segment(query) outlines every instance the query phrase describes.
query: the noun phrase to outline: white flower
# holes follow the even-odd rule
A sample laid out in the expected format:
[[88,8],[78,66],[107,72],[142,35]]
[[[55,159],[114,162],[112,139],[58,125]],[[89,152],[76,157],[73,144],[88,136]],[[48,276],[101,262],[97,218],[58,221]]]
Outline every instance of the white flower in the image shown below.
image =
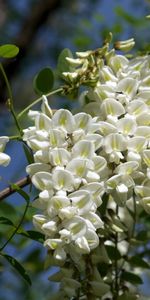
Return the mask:
[[7,136],[1,136],[0,139],[0,165],[2,165],[6,167],[10,162],[11,159],[10,156],[2,152],[6,149],[5,148],[7,143],[8,143],[9,139]]

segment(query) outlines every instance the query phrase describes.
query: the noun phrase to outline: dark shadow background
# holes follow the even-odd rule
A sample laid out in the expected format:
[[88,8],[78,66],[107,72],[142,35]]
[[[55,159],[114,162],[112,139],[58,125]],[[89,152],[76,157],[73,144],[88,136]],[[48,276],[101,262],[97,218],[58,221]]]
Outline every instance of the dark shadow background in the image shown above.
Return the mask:
[[[150,0],[127,0],[125,1],[115,0],[21,0],[17,1],[13,0],[0,0],[0,44],[15,43],[20,49],[19,55],[16,58],[2,61],[13,90],[14,100],[15,107],[18,111],[33,101],[37,97],[34,92],[33,87],[33,79],[40,69],[50,65],[55,70],[59,53],[64,48],[70,48],[73,52],[97,48],[101,46],[103,39],[110,30],[114,36],[114,40],[125,39],[134,37],[136,41],[136,45],[135,49],[138,51],[150,49],[149,43],[150,39],[149,27],[150,21],[146,20],[144,16],[150,13]],[[17,235],[4,251],[9,254],[13,255],[24,264],[32,279],[33,283],[32,287],[28,287],[15,271],[9,267],[9,265],[0,258],[0,300],[51,300],[51,293],[55,287],[47,279],[48,275],[55,269],[43,271],[44,260],[46,253],[42,246],[38,243],[27,240],[21,236]],[[12,160],[10,166],[7,168],[0,167],[0,174],[4,177],[0,184],[0,189],[8,185],[8,181],[13,182],[26,174],[24,170],[27,163],[23,153],[22,146],[15,142],[10,142],[6,149],[7,153],[11,154]],[[7,96],[5,84],[2,76],[0,73],[0,135],[9,135],[14,134],[15,129],[13,121],[6,107]],[[8,216],[17,223],[23,210],[24,204],[22,198],[14,195],[0,203],[0,215]],[[56,97],[52,97],[50,101],[52,108],[58,108],[64,106],[70,107],[70,100]],[[0,246],[11,233],[11,228],[4,226],[0,226]],[[149,277],[144,274],[144,284],[141,289],[144,294],[150,297],[150,284]],[[34,209],[30,208],[24,223],[24,228],[32,229],[31,219]],[[22,122],[26,125],[26,119]]]

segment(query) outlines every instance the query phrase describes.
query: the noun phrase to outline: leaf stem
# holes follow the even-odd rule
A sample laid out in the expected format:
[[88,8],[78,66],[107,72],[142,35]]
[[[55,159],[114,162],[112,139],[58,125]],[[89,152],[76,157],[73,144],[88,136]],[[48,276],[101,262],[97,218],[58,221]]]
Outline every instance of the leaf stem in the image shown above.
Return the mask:
[[18,118],[15,112],[12,100],[10,99],[8,99],[7,104],[10,111],[13,117],[17,128],[20,134],[21,137],[23,134],[23,132],[19,123]]
[[3,250],[14,236],[15,235],[22,224],[24,220],[27,210],[29,206],[29,202],[28,201],[25,207],[25,209],[20,221],[13,232],[9,238],[0,249],[0,252],[3,251]]
[[5,81],[7,88],[8,92],[8,96],[12,103],[13,98],[12,96],[12,92],[8,79],[2,64],[0,62],[0,68]]
[[10,111],[11,112],[15,122],[17,128],[21,136],[22,136],[22,130],[18,121],[14,108],[13,103],[13,99],[11,87],[5,71],[2,64],[0,62],[0,69],[4,78],[6,85],[8,93],[8,97],[7,104]]
[[[19,119],[31,108],[42,100],[43,96],[40,97],[34,101],[34,102],[29,105],[23,110],[18,114],[17,118]],[[63,90],[62,86],[61,88],[54,90],[45,95],[47,97],[48,97],[55,94],[59,93],[63,91]]]
[[[117,300],[118,298],[119,289],[118,280],[118,264],[117,259],[118,243],[118,234],[116,231],[115,238],[115,248],[116,254],[114,266],[115,270],[115,279],[114,286],[115,284],[114,289],[115,289],[114,294],[113,300]],[[118,216],[119,208],[117,204],[116,207],[116,216]]]

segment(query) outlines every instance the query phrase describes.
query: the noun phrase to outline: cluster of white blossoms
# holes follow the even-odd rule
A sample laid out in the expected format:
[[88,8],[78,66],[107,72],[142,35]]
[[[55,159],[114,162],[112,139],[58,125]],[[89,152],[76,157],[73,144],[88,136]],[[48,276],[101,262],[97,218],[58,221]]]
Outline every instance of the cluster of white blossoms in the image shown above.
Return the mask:
[[[135,205],[150,213],[150,59],[148,55],[129,59],[122,55],[117,55],[114,50],[108,51],[106,45],[100,50],[77,53],[78,59],[67,58],[68,62],[75,67],[74,72],[63,73],[71,87],[78,87],[85,83],[90,86],[81,94],[80,99],[84,105],[83,111],[74,115],[68,110],[60,109],[53,114],[48,104],[46,97],[44,95],[41,111],[30,111],[29,115],[34,121],[34,126],[25,129],[23,139],[34,152],[34,163],[28,166],[27,170],[35,187],[40,190],[39,196],[34,202],[34,206],[41,210],[42,214],[34,215],[33,220],[36,229],[45,234],[45,245],[58,261],[67,261],[69,256],[77,266],[85,254],[90,254],[94,268],[88,281],[86,277],[86,265],[84,269],[85,282],[92,288],[91,299],[112,299],[109,283],[114,284],[114,273],[102,279],[96,265],[93,261],[99,262],[104,260],[106,264],[114,264],[110,260],[107,250],[107,246],[115,247],[115,241],[112,236],[117,233],[120,240],[128,244],[126,240],[133,233],[134,221],[130,215],[131,225],[126,222],[128,208],[134,210]],[[71,291],[68,286],[67,280],[62,283],[68,297],[75,296],[75,290],[81,288],[81,284],[73,279]],[[104,195],[108,195],[108,202],[105,214],[109,224],[109,230],[107,224],[103,223],[99,208],[103,202]],[[122,255],[127,254],[128,246],[118,243],[117,247]],[[120,286],[120,295],[123,295],[123,290]],[[114,214],[108,215],[112,208]]]
[[[112,170],[112,174],[107,181],[105,185],[107,192],[111,194],[114,200],[120,205],[124,205],[129,198],[133,195],[133,190],[139,198],[140,203],[149,214],[150,212],[150,56],[140,56],[129,60],[123,55],[117,55],[114,49],[108,52],[104,46],[103,50],[90,51],[77,53],[78,59],[66,58],[71,65],[76,65],[77,67],[73,73],[63,73],[66,77],[70,79],[72,83],[77,79],[89,77],[88,69],[91,65],[91,69],[90,80],[95,79],[95,84],[81,95],[80,99],[84,105],[84,110],[96,117],[99,124],[99,132],[103,138],[103,142],[98,154],[106,159],[108,163],[108,168]],[[104,56],[100,54],[104,52]]]
[[9,138],[6,136],[1,136],[0,139],[0,165],[4,166],[8,166],[8,163],[9,165],[11,159],[10,156],[5,153],[3,153],[5,149],[7,142],[8,144]]
[[99,240],[96,230],[103,227],[103,223],[97,211],[102,202],[101,198],[105,191],[104,182],[104,178],[107,177],[107,163],[105,158],[96,153],[98,149],[102,146],[103,140],[102,136],[97,133],[99,125],[94,118],[84,112],[73,115],[67,110],[61,109],[55,112],[53,117],[47,103],[45,96],[42,106],[42,112],[30,112],[29,114],[34,118],[35,126],[25,129],[23,138],[34,152],[34,158],[35,162],[27,167],[27,172],[31,175],[31,179],[36,188],[40,190],[39,198],[34,201],[34,205],[42,210],[43,214],[38,214],[33,217],[33,221],[36,228],[40,231],[45,234],[46,238],[44,245],[54,251],[54,256],[56,259],[65,260],[68,253],[76,252],[82,254],[90,253],[90,251],[98,246]]

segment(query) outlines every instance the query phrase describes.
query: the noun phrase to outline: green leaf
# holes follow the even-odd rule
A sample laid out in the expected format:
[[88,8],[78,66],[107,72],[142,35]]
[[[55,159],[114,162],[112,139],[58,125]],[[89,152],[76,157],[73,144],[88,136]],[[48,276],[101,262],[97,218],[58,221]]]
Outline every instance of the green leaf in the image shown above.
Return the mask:
[[135,239],[139,241],[144,242],[145,240],[145,243],[148,239],[148,232],[145,230],[140,231],[136,236]]
[[146,18],[137,18],[125,11],[121,6],[117,6],[115,9],[116,14],[127,22],[133,26],[143,26],[146,22]]
[[23,148],[27,159],[28,163],[31,164],[34,162],[33,155],[31,150],[27,145],[23,144]]
[[132,256],[129,260],[129,262],[132,266],[137,267],[145,268],[149,269],[150,267],[150,265],[138,255],[134,255],[136,256]]
[[2,255],[17,271],[29,285],[33,284],[31,282],[31,280],[29,276],[24,268],[15,258],[11,256],[6,254],[2,254]]
[[105,247],[107,251],[108,255],[111,260],[117,260],[121,259],[121,255],[118,249],[117,249],[113,246],[109,245],[105,245]]
[[63,49],[58,58],[57,69],[58,75],[64,79],[66,79],[63,75],[62,73],[65,72],[72,72],[74,69],[66,59],[66,57],[74,58],[73,57],[72,53],[68,48],[64,48],[66,49]]
[[99,208],[99,212],[100,212],[102,216],[104,216],[106,212],[107,206],[109,199],[109,195],[106,193],[105,193],[102,198],[102,203]]
[[14,226],[13,222],[7,218],[5,217],[0,217],[0,224],[11,225],[9,226]]
[[19,48],[16,46],[12,44],[7,44],[0,46],[0,57],[7,58],[12,58],[16,56],[19,52]]
[[118,300],[137,300],[140,299],[136,297],[138,296],[129,292],[125,292],[125,293],[118,297]]
[[29,195],[16,184],[11,184],[11,187],[16,190],[16,192],[22,196],[27,203],[29,203],[30,199]]
[[32,230],[25,231],[21,230],[17,230],[19,231],[17,233],[22,235],[26,237],[41,243],[45,242],[44,241],[44,235],[42,233]]
[[143,282],[140,276],[137,275],[130,272],[128,272],[124,271],[122,274],[121,279],[127,282],[130,282],[132,284],[136,284],[138,285],[143,283]]
[[40,95],[46,94],[50,92],[53,87],[54,83],[54,76],[53,72],[50,67],[45,67],[47,68],[42,69],[35,77],[33,81],[33,86],[36,93]]

